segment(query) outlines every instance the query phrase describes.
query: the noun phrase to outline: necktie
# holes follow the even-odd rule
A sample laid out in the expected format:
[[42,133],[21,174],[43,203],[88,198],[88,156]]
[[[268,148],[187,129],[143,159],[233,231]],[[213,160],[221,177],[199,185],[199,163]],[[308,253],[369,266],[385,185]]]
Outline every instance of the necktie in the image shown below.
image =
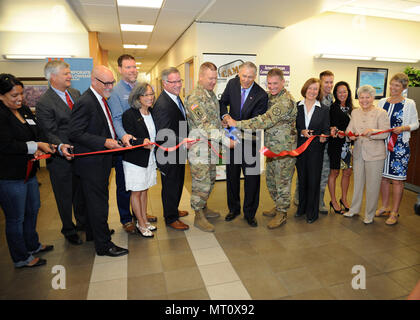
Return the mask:
[[108,105],[105,98],[103,96],[102,100],[104,104],[106,112],[109,122],[111,125],[113,132],[113,137],[115,140],[117,136],[115,130],[115,129],[113,125],[112,119],[109,109]]
[[245,97],[246,89],[242,88],[241,91],[241,99],[240,112],[240,116],[241,118],[241,114],[243,106],[245,101]]
[[178,107],[183,115],[185,120],[186,118],[186,117],[182,102],[179,96],[177,98],[178,103]]
[[72,110],[74,104],[73,103],[68,93],[66,92],[68,91],[65,91],[65,95],[67,103],[70,109]]

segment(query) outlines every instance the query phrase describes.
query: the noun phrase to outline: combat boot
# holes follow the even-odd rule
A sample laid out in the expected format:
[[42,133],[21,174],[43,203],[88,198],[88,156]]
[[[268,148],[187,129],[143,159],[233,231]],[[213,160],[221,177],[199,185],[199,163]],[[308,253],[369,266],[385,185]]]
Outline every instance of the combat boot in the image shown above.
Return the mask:
[[212,210],[207,207],[206,206],[203,210],[204,214],[206,218],[216,218],[220,217],[220,213],[217,212]]
[[195,213],[194,226],[198,228],[203,231],[208,232],[214,232],[215,228],[214,227],[211,223],[209,223],[205,216],[205,214],[203,210],[197,210],[199,211],[195,211]]
[[286,223],[287,219],[287,213],[283,212],[276,211],[276,216],[269,222],[267,226],[269,229],[273,229],[279,227],[285,223]]
[[261,213],[265,216],[270,217],[274,217],[276,214],[276,207],[272,208],[271,210],[267,211],[263,211],[263,213]]

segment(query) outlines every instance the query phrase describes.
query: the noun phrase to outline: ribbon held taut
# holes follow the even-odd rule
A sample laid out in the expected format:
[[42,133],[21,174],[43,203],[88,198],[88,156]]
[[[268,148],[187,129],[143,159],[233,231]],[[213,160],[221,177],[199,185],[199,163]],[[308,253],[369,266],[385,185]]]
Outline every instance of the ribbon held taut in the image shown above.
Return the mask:
[[[313,135],[305,141],[302,145],[297,148],[293,150],[287,151],[289,150],[284,150],[279,153],[275,153],[270,150],[266,147],[261,148],[260,152],[265,156],[269,158],[281,157],[288,156],[296,157],[303,153],[311,143],[315,137],[329,137],[329,135]],[[351,137],[355,137],[362,136],[349,131],[347,134],[343,131],[338,131],[337,135],[344,137],[346,136]],[[390,145],[394,135],[396,140],[397,135],[393,133],[391,137],[390,142],[388,145],[388,150],[392,152],[394,145],[390,146]],[[392,127],[391,129],[386,130],[373,133],[370,135],[376,135],[384,133],[388,133],[393,131]]]

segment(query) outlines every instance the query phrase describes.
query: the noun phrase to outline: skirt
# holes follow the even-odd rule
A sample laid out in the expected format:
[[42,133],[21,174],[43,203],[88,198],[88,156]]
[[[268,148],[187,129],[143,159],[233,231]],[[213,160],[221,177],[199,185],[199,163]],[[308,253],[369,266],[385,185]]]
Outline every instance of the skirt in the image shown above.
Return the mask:
[[123,161],[123,166],[126,188],[127,191],[141,191],[146,190],[153,186],[157,184],[157,179],[156,164],[154,160],[154,155],[152,152],[150,155],[153,160],[149,162],[148,166],[146,168],[135,165],[129,162]]

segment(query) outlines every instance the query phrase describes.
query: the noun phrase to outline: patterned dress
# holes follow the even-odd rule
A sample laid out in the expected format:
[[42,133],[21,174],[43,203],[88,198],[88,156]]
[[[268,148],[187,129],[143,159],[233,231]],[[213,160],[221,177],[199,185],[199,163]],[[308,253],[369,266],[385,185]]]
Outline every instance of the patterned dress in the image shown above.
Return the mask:
[[[387,148],[387,154],[383,171],[383,177],[392,179],[397,180],[406,180],[407,173],[407,169],[410,156],[409,142],[404,143],[402,139],[403,135],[399,134],[393,150],[391,153]],[[382,108],[387,111],[390,122],[391,128],[402,126],[403,120],[403,111],[405,100],[395,104],[391,104],[387,101]],[[386,145],[388,145],[391,135],[385,140]]]

